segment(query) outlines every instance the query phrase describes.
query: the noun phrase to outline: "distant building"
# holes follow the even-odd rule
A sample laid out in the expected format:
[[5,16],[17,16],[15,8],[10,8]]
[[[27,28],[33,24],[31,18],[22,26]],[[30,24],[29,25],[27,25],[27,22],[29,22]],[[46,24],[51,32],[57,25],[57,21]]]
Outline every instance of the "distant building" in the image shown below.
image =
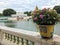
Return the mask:
[[13,17],[26,17],[28,15],[23,13],[23,12],[18,12],[15,14],[10,15]]

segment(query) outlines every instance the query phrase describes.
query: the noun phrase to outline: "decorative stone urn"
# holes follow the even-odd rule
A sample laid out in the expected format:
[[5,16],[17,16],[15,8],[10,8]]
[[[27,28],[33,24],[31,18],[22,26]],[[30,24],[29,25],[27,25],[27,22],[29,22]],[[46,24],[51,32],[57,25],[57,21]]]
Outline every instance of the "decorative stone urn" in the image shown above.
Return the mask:
[[49,39],[53,37],[54,27],[54,25],[39,25],[40,33],[41,37],[45,39]]

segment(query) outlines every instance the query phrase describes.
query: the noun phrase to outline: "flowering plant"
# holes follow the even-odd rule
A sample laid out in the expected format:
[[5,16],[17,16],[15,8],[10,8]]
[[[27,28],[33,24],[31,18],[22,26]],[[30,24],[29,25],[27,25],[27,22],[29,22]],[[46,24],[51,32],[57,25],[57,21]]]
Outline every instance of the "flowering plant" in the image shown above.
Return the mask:
[[56,11],[52,9],[48,9],[44,8],[45,9],[40,10],[38,14],[37,12],[33,17],[33,21],[39,25],[54,25],[58,20],[58,15]]

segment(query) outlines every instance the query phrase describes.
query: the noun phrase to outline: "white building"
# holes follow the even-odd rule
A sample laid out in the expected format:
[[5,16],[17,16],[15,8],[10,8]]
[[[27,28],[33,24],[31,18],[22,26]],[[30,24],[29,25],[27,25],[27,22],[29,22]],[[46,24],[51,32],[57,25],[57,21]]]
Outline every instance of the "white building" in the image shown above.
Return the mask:
[[18,12],[15,14],[10,15],[13,17],[26,17],[28,15],[23,13],[23,12]]

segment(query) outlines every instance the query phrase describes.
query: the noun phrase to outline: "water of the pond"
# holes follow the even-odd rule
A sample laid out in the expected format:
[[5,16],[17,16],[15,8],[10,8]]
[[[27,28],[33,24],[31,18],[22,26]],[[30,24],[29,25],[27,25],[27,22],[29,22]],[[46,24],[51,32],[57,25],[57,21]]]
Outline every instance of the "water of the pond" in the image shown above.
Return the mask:
[[[15,21],[5,20],[7,19],[3,20],[5,19],[1,20],[0,21],[0,25],[2,26],[6,26],[14,28],[22,29],[26,30],[33,31],[37,32],[39,30],[35,23],[31,20],[33,19],[27,20]],[[60,23],[57,23],[54,28],[54,33],[60,35]]]

